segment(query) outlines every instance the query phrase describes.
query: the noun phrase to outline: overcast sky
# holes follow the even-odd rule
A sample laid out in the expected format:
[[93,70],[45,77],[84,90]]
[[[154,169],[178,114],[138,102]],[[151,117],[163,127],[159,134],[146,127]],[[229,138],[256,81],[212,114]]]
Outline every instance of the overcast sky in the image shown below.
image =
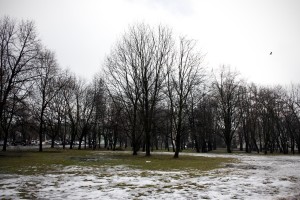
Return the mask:
[[[55,52],[59,63],[62,68],[68,68],[79,76],[90,80],[93,75],[101,70],[105,56],[109,54],[112,46],[121,35],[125,32],[129,25],[139,22],[147,23],[153,26],[160,24],[166,25],[172,28],[175,34],[179,34],[198,41],[199,48],[206,54],[206,63],[209,68],[216,68],[223,64],[228,65],[237,70],[250,82],[273,85],[278,84],[300,83],[300,0],[294,0],[105,0],[0,0],[0,17],[6,15],[18,19],[25,19],[34,20],[43,44]],[[273,54],[269,55],[272,50]]]

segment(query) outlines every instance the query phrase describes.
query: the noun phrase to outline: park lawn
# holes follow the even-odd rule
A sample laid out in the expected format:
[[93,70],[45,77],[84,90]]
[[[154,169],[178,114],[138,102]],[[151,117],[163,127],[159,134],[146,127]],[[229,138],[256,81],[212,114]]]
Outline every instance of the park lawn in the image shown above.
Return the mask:
[[81,150],[69,150],[47,149],[42,152],[28,151],[9,151],[0,153],[0,174],[11,174],[30,175],[39,174],[58,173],[64,167],[70,166],[87,167],[100,168],[98,167],[124,166],[135,169],[148,170],[173,171],[187,170],[192,171],[197,170],[198,172],[212,170],[224,166],[224,164],[229,163],[236,162],[236,160],[232,158],[211,157],[193,156],[183,155],[176,159],[175,160],[171,154],[166,155],[162,154],[154,154],[149,157],[145,157],[143,153],[137,156],[132,156],[130,152],[117,152],[103,151]]

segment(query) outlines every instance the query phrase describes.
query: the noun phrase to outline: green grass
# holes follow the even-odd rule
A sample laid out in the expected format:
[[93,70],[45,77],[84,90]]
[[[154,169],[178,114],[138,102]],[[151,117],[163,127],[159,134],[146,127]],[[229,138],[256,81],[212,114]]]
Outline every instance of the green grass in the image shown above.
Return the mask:
[[52,150],[48,150],[43,152],[23,151],[9,151],[0,153],[0,173],[26,174],[46,173],[50,171],[54,170],[59,166],[66,166],[77,165],[78,162],[69,158],[74,155],[80,157],[84,157],[89,153],[86,151],[76,151],[70,150],[66,151]]
[[188,156],[184,155],[177,159],[174,159],[172,155],[153,155],[150,157],[145,157],[144,155],[132,156],[128,154],[118,154],[116,155],[112,155],[113,160],[110,161],[111,164],[118,165],[128,165],[134,168],[145,170],[161,170],[166,171],[175,170],[198,170],[205,171],[214,169],[220,167],[222,163],[233,162],[233,159],[225,158],[214,158],[202,157]]
[[55,173],[59,173],[60,169],[67,166],[85,166],[97,168],[101,167],[120,166],[125,166],[136,169],[147,170],[177,171],[183,170],[194,171],[192,170],[205,171],[215,169],[222,166],[225,163],[235,162],[235,159],[225,158],[213,158],[189,156],[181,156],[177,159],[174,159],[172,155],[153,155],[149,157],[145,157],[144,154],[136,156],[132,156],[130,152],[108,152],[84,150],[47,150],[43,152],[24,151],[16,152],[9,151],[0,153],[0,173],[19,174],[25,175],[28,174],[46,174],[50,172]]

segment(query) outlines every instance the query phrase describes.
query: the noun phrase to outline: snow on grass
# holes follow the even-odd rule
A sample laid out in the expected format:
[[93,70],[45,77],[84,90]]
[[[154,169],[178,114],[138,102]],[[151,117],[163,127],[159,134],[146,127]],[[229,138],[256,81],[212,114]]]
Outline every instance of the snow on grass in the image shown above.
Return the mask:
[[42,199],[149,199],[278,199],[282,198],[293,199],[300,199],[300,156],[277,156],[249,155],[243,154],[239,155],[201,154],[189,154],[187,155],[218,157],[232,157],[238,159],[240,162],[228,164],[222,168],[206,172],[188,171],[174,171],[170,172],[162,171],[154,171],[138,170],[132,169],[126,166],[104,167],[99,168],[74,166],[70,167],[61,167],[60,173],[33,176],[11,175],[0,174],[0,199],[31,199],[35,198]]

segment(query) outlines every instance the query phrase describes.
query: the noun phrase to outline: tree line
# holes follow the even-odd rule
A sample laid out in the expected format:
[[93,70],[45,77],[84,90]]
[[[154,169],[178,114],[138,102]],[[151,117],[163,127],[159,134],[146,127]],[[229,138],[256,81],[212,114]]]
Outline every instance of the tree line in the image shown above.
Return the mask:
[[0,21],[0,57],[1,61],[0,82],[0,119],[1,123],[0,138],[3,143],[3,151],[6,151],[8,143],[13,144],[20,138],[26,144],[38,139],[39,151],[43,151],[43,144],[45,136],[51,140],[51,146],[54,147],[56,141],[60,141],[64,148],[68,144],[71,149],[78,143],[78,149],[85,148],[99,149],[103,143],[105,148],[113,149],[122,148],[131,148],[134,156],[141,150],[149,157],[154,149],[165,149],[174,151],[174,157],[178,158],[182,149],[193,148],[197,152],[208,152],[220,147],[225,147],[229,153],[235,148],[249,152],[267,153],[280,152],[285,154],[299,152],[300,138],[300,100],[299,85],[293,85],[287,88],[280,86],[267,87],[245,82],[240,74],[226,66],[222,66],[216,71],[209,71],[204,62],[205,56],[198,48],[197,41],[182,37],[175,37],[171,29],[165,26],[152,27],[144,23],[132,25],[115,44],[103,64],[103,70],[88,82],[77,77],[69,71],[60,68],[54,52],[46,48],[39,39],[34,23],[30,21],[16,21],[8,17],[2,17]]

